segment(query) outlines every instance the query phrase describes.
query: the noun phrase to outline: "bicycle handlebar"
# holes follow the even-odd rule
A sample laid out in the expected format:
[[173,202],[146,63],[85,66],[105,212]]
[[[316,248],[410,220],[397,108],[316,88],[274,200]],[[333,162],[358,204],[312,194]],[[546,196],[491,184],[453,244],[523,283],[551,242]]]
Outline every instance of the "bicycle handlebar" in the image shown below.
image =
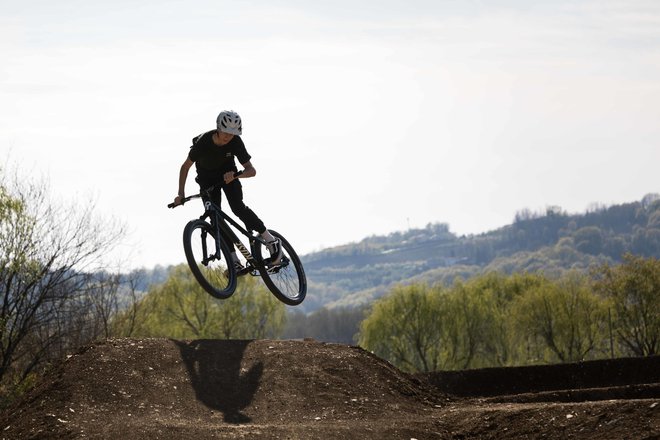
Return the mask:
[[189,196],[182,199],[181,203],[177,205],[173,203],[168,204],[167,207],[170,208],[174,208],[178,206],[180,206],[184,204],[189,200],[202,197],[204,195],[209,196],[211,192],[215,189],[216,185],[213,185],[209,187],[202,190],[200,190],[200,193]]
[[171,203],[166,206],[169,208],[174,208],[178,206],[180,206],[184,204],[188,201],[195,198],[199,198],[203,195],[201,194],[202,193],[193,195],[183,198],[180,204]]
[[[205,193],[206,195],[210,195],[211,191],[213,191],[218,184],[214,184],[214,185],[200,191],[200,193],[187,197],[184,198],[179,205],[177,205],[173,203],[167,204],[168,208],[174,208],[177,206],[182,205],[186,202],[194,198],[197,198],[202,197],[202,193]],[[234,172],[234,178],[237,178],[244,173],[244,170],[239,170],[241,171]]]
[[[166,206],[171,209],[184,204],[191,199],[196,198],[202,197],[202,193],[209,195],[215,188],[219,184],[216,184],[202,190],[201,189],[199,194],[192,195],[184,198],[179,205],[171,203]],[[244,173],[244,170],[241,170],[234,173],[234,178],[237,178]]]

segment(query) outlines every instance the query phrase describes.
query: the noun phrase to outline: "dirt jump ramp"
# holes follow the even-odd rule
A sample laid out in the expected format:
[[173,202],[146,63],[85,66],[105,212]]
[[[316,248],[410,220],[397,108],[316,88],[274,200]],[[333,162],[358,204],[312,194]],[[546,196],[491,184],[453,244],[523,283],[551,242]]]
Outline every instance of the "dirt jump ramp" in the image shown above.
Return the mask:
[[[651,439],[660,437],[659,398],[651,393],[643,398],[581,402],[536,401],[528,398],[524,402],[504,401],[447,394],[426,378],[403,373],[387,362],[357,347],[311,341],[227,340],[111,339],[85,347],[54,367],[24,399],[0,415],[0,439],[338,439],[403,439],[536,438]],[[504,371],[497,371],[493,377],[501,378]]]

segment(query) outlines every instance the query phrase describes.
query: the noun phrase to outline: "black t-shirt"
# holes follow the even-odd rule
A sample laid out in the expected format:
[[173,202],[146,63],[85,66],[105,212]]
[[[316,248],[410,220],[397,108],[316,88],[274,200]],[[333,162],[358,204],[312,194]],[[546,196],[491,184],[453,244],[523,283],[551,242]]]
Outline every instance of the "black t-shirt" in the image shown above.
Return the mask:
[[230,142],[222,146],[215,145],[212,138],[215,129],[193,138],[193,144],[190,148],[189,159],[195,163],[199,179],[206,181],[221,179],[224,173],[231,171],[238,171],[233,157],[238,159],[241,164],[248,162],[251,158],[240,136],[235,135]]

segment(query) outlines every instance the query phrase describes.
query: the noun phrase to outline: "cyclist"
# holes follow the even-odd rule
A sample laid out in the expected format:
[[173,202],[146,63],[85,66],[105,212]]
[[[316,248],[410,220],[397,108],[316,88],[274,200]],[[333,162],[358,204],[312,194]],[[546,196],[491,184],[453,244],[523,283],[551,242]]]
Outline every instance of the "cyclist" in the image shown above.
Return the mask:
[[[217,129],[206,132],[193,138],[193,144],[185,161],[180,168],[179,178],[178,193],[174,200],[174,206],[180,205],[185,197],[185,185],[190,167],[195,163],[197,174],[196,181],[202,189],[217,185],[211,194],[211,198],[216,204],[221,205],[221,190],[224,192],[231,209],[236,216],[243,221],[247,229],[257,231],[266,242],[270,255],[270,264],[277,264],[281,258],[282,254],[280,241],[272,236],[260,218],[248,207],[244,204],[242,186],[239,179],[252,177],[256,176],[256,170],[251,162],[251,156],[247,151],[241,138],[242,132],[242,121],[239,115],[233,111],[222,111],[217,118]],[[233,266],[240,272],[243,268],[232,245]],[[237,158],[243,168],[242,172],[237,170],[234,158]]]

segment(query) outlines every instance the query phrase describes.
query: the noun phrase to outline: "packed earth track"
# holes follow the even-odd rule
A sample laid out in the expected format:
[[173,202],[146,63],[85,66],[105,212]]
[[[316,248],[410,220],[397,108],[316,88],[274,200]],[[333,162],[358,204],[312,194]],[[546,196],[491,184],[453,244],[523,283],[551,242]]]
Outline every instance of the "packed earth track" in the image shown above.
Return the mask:
[[11,439],[295,439],[660,439],[660,356],[533,367],[506,368],[410,375],[358,347],[312,341],[228,340],[111,339],[82,348],[57,365],[23,399],[0,415],[0,439]]

